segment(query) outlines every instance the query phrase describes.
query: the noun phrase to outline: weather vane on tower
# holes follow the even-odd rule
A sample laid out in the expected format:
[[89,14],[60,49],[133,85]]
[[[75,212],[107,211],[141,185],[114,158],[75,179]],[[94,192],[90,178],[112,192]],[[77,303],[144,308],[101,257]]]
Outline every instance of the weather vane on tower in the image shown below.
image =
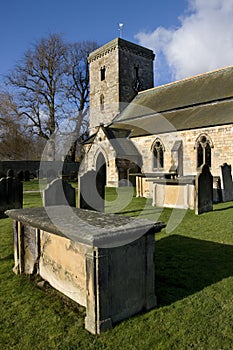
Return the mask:
[[118,23],[118,27],[119,33],[120,31],[119,37],[122,38],[123,26],[125,25],[122,23]]

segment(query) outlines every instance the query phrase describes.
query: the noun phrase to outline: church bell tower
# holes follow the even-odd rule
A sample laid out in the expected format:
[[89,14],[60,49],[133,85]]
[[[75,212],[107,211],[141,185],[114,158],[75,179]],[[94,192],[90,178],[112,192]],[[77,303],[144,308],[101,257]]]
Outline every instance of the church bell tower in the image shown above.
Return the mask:
[[88,56],[88,61],[90,65],[90,130],[92,134],[100,124],[109,125],[114,117],[121,112],[124,108],[136,95],[140,91],[148,89],[153,87],[153,65],[154,55],[153,51],[120,38],[116,38],[93,52]]

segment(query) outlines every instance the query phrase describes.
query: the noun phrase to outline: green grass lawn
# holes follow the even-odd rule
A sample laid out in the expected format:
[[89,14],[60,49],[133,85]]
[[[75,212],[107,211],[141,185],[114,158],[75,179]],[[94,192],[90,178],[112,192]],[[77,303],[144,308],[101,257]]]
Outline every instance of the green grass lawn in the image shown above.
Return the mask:
[[[0,219],[0,226],[0,339],[0,349],[41,350],[57,349],[66,350],[80,349],[139,350],[174,350],[194,349],[203,350],[228,350],[233,349],[233,202],[214,205],[214,211],[197,216],[189,210],[182,214],[184,217],[174,230],[167,233],[165,229],[156,236],[156,290],[158,301],[158,307],[148,312],[136,316],[117,325],[112,329],[98,336],[91,335],[84,328],[85,309],[71,301],[47,285],[42,289],[37,286],[38,278],[25,276],[16,276],[12,271],[13,263],[13,252],[12,223],[10,219]],[[156,220],[160,213],[159,220],[169,223],[176,212],[170,209],[162,210],[152,207],[146,199],[134,197],[128,205],[119,211],[124,215],[137,215]],[[24,193],[24,207],[41,206],[41,198],[39,193]],[[115,189],[107,189],[106,194],[108,201],[106,211],[112,211],[111,203],[116,197]],[[38,189],[38,184],[32,181],[23,188],[31,191]]]
[[[24,191],[39,191],[40,189],[42,190],[47,186],[47,182],[46,179],[40,179],[42,180],[35,179],[34,180],[28,181],[23,183],[23,187]],[[73,187],[77,188],[77,181],[71,181],[69,182]]]

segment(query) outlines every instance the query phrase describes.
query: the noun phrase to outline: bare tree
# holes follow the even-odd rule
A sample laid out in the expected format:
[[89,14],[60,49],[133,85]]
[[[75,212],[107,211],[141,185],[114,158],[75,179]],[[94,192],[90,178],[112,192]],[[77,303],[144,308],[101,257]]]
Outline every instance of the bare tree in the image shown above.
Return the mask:
[[17,112],[17,108],[13,101],[12,97],[8,93],[2,92],[0,94],[0,159],[5,160],[14,159],[12,160],[27,159],[38,159],[42,150],[42,146],[38,139],[33,135],[29,133],[25,128]]
[[63,120],[72,120],[73,129],[78,138],[83,128],[86,113],[85,111],[88,104],[89,86],[89,78],[87,62],[87,56],[91,50],[98,46],[94,43],[84,42],[86,43],[69,44],[65,43],[61,36],[57,34],[52,34],[47,39],[42,39],[29,50],[25,54],[21,62],[17,64],[12,73],[7,77],[7,81],[14,90],[15,102],[19,112],[27,121],[27,126],[36,134],[48,141],[48,159],[53,160],[55,156],[55,150],[54,141],[52,136]]
[[[75,105],[76,113],[75,119],[76,119],[75,127],[73,131],[76,136],[72,145],[71,146],[69,154],[72,161],[74,161],[77,148],[77,144],[82,140],[84,136],[87,131],[89,123],[88,115],[89,101],[89,70],[88,57],[91,52],[98,48],[97,42],[87,41],[82,41],[84,42],[74,43],[69,45],[68,50],[69,84],[68,82],[67,91],[69,100]],[[79,154],[80,157],[80,151]]]
[[17,64],[13,72],[8,77],[8,81],[15,89],[14,93],[16,98],[15,100],[20,114],[28,119],[28,125],[33,131],[48,141],[56,129],[59,119],[62,118],[62,108],[64,97],[63,83],[66,72],[66,46],[59,35],[52,35],[47,39],[43,39],[32,48],[26,52],[21,62]]

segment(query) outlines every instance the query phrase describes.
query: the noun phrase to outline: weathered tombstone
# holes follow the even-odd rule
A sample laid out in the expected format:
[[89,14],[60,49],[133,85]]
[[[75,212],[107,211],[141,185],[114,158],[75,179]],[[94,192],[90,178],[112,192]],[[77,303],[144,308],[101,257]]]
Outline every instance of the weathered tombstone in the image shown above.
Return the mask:
[[221,167],[221,180],[222,194],[222,198],[223,202],[232,201],[233,199],[233,186],[231,170],[231,165],[229,165],[226,163],[224,163]]
[[74,207],[76,206],[76,197],[75,188],[74,188],[67,182],[61,179],[56,179],[49,183],[46,188],[43,192],[43,202],[45,207],[49,206],[62,205],[66,205]]
[[7,172],[7,177],[14,177],[14,173],[13,169],[8,169]]
[[1,178],[0,181],[0,217],[4,217],[4,213],[7,208],[7,193],[6,178]]
[[200,169],[196,177],[196,204],[195,213],[198,215],[202,213],[212,211],[213,209],[213,177],[207,164],[204,164]]
[[6,181],[6,185],[7,189],[6,188],[7,196],[7,208],[10,209],[18,209],[22,208],[23,204],[23,187],[22,182],[17,179],[11,177],[7,177]]
[[160,222],[153,222],[146,219],[129,217],[117,215],[100,213],[74,208],[67,211],[62,207],[50,207],[49,215],[45,208],[35,208],[16,210],[6,212],[14,221],[14,257],[15,265],[13,271],[17,274],[37,274],[60,292],[86,308],[85,329],[94,334],[99,334],[112,327],[119,322],[143,311],[152,309],[157,305],[155,283],[155,261],[154,257],[155,245],[155,233],[160,232],[166,225]]
[[80,176],[79,174],[79,178],[78,183],[79,183],[78,188],[79,192],[78,193],[78,207],[82,209],[86,209],[93,210],[101,212],[104,212],[104,207],[105,187],[105,183],[102,182],[100,177],[96,171],[92,170],[87,172]]
[[222,202],[222,193],[221,184],[221,180],[220,176],[214,176],[213,179],[213,203],[217,203]]
[[24,174],[23,170],[21,170],[17,172],[17,178],[19,181],[23,181],[24,179]]
[[24,179],[26,182],[30,181],[30,174],[29,170],[25,170],[24,175]]
[[9,209],[18,209],[22,208],[23,204],[23,189],[22,182],[17,179],[10,177],[6,178],[2,178],[0,181],[0,217],[5,217],[4,212]]

